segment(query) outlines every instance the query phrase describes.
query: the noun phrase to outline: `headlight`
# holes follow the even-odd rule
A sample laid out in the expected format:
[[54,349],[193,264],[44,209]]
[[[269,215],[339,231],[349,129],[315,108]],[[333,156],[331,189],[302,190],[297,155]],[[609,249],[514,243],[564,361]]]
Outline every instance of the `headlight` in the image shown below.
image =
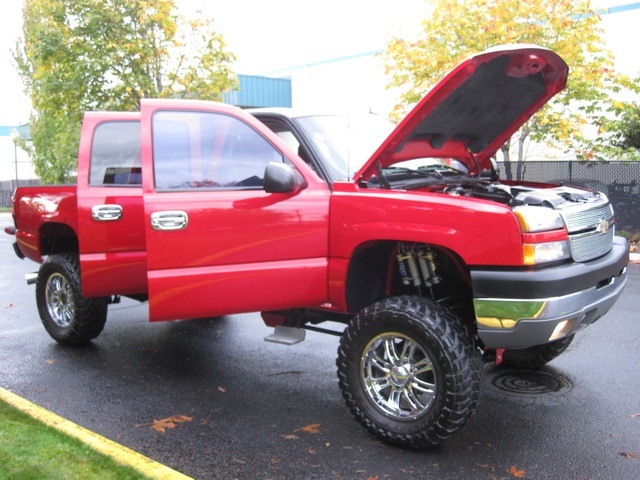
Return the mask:
[[545,207],[524,206],[513,209],[518,220],[523,236],[523,265],[535,265],[567,259],[570,255],[568,236],[563,219],[557,211]]
[[527,206],[523,206],[512,209],[517,218],[523,232],[538,232],[563,229],[565,226],[561,216],[557,211],[545,207]]

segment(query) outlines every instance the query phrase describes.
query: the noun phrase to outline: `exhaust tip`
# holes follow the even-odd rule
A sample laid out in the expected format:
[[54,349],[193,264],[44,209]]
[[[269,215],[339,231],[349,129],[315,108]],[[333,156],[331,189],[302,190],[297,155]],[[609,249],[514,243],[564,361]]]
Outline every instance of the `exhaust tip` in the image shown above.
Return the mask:
[[25,274],[25,279],[28,285],[30,285],[35,284],[37,280],[38,274],[39,273],[35,272],[33,273],[29,273]]

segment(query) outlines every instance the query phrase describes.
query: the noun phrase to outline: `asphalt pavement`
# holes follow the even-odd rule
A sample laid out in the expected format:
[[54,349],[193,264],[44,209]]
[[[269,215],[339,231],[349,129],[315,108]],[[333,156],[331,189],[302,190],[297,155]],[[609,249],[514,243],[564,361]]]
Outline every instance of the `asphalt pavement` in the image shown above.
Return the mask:
[[[262,341],[271,332],[256,313],[201,320],[149,323],[146,304],[128,300],[110,307],[105,331],[89,346],[78,348],[59,347],[46,333],[37,314],[34,288],[23,281],[24,273],[36,271],[37,264],[16,258],[11,247],[12,237],[0,232],[0,386],[65,418],[196,479],[469,479],[640,479],[640,265],[630,265],[627,289],[609,314],[578,335],[568,351],[537,374],[490,368],[481,404],[475,416],[462,431],[436,450],[416,452],[390,447],[376,440],[357,424],[345,406],[338,387],[335,362],[339,338],[308,331],[306,341],[291,348]],[[6,214],[0,214],[0,228],[11,222]]]

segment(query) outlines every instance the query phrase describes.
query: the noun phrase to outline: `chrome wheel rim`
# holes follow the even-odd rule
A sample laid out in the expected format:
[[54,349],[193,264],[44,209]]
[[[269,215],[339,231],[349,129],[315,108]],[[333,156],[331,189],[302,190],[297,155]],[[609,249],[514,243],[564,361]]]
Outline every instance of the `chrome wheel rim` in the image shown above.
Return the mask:
[[74,317],[73,294],[70,284],[64,276],[58,273],[54,273],[49,277],[46,288],[46,303],[49,315],[55,324],[59,327],[68,327],[71,323]]
[[360,362],[362,379],[366,393],[375,406],[387,416],[401,420],[413,420],[425,414],[434,402],[437,390],[437,381],[431,358],[421,346],[408,336],[398,333],[385,333],[375,337],[365,348]]

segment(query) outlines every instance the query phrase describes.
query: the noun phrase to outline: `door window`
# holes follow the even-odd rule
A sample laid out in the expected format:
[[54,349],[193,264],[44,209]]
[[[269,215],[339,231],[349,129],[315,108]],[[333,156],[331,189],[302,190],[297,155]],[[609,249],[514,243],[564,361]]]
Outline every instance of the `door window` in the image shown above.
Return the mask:
[[284,162],[283,155],[255,130],[237,118],[228,115],[206,112],[160,111],[153,116],[153,149],[155,184],[157,190],[194,189],[262,189],[265,169],[269,162]]
[[89,182],[91,186],[140,186],[142,182],[140,148],[140,122],[124,121],[100,123],[95,129],[91,149],[91,162]]

